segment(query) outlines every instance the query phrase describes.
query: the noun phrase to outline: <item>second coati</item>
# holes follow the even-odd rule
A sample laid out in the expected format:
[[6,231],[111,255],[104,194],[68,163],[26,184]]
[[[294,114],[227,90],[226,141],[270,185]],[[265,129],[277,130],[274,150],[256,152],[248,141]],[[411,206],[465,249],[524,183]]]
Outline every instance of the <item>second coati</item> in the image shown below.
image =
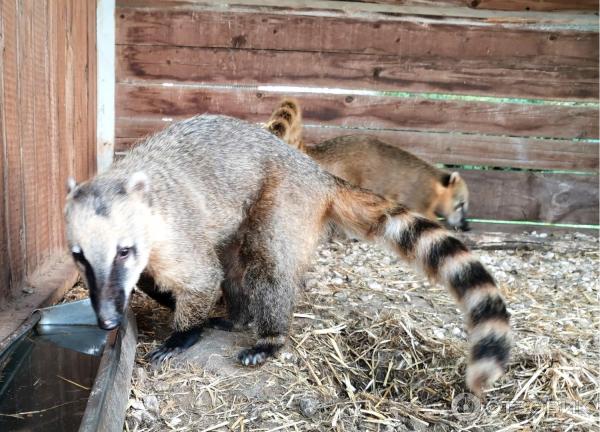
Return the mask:
[[387,144],[375,137],[363,134],[347,135],[327,140],[312,146],[306,146],[301,137],[302,125],[301,110],[297,101],[286,97],[274,112],[265,127],[284,141],[308,155],[329,172],[352,183],[402,203],[433,220],[437,219],[437,215],[444,217],[451,227],[463,230],[470,229],[466,217],[469,205],[469,193],[466,183],[457,171],[451,173],[441,170],[412,154],[406,151]]
[[312,258],[321,235],[331,224],[361,238],[385,245],[407,261],[416,263],[431,279],[445,285],[466,313],[471,345],[466,380],[470,389],[477,393],[502,375],[511,350],[509,312],[492,276],[458,239],[437,223],[411,212],[406,206],[357,187],[324,171],[310,159],[262,128],[237,119],[211,114],[180,121],[146,139],[104,172],[79,184],[70,179],[65,214],[68,245],[87,285],[100,328],[111,329],[119,325],[136,282],[156,300],[173,309],[173,332],[149,358],[157,364],[197,342],[217,300],[223,294],[228,307],[229,320],[218,324],[230,328],[254,321],[257,337],[255,345],[240,352],[238,359],[244,365],[258,365],[274,354],[286,343],[297,287]]

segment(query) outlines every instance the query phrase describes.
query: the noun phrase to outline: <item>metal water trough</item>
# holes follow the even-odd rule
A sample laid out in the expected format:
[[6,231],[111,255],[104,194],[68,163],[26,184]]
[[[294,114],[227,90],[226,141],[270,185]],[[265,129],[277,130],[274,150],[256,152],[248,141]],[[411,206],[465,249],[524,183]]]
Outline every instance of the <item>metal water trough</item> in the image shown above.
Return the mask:
[[0,430],[61,431],[122,431],[129,393],[137,338],[137,329],[134,314],[129,310],[121,326],[109,332],[99,329],[90,301],[86,299],[38,310],[10,337],[0,345]]

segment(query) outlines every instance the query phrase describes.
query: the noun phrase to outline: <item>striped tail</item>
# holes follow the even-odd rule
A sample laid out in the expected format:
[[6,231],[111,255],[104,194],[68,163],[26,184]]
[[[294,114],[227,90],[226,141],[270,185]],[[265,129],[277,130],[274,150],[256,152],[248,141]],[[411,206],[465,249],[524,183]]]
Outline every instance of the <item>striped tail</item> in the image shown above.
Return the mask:
[[265,125],[265,128],[278,137],[289,144],[289,145],[302,151],[304,148],[302,137],[302,115],[300,107],[297,101],[291,98],[285,98],[280,103],[278,107],[272,114],[269,120]]
[[406,260],[415,263],[432,279],[446,286],[466,313],[471,347],[466,377],[467,386],[477,395],[502,375],[508,361],[511,347],[510,315],[493,278],[476,257],[469,252],[465,245],[437,223],[411,212],[404,206],[350,185],[345,181],[336,178],[337,188],[329,208],[329,217],[338,226],[350,233],[372,241],[380,240]]

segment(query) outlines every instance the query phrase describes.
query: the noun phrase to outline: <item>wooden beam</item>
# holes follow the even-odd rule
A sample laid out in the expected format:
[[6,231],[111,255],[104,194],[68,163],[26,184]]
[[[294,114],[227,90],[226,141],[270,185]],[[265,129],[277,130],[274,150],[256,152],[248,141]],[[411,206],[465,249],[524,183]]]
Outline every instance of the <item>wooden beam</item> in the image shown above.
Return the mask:
[[464,170],[460,172],[468,184],[470,193],[470,204],[469,217],[484,219],[537,221],[554,223],[599,224],[599,202],[598,183],[599,179],[597,175],[547,174],[528,172],[485,171],[470,171]]
[[[385,0],[379,1],[301,0],[288,0],[284,2],[280,0],[237,0],[228,3],[228,10],[236,12],[265,12],[289,15],[344,15],[348,17],[364,17],[369,14],[373,19],[388,20],[398,20],[414,18],[439,21],[457,22],[466,19],[482,25],[503,23],[516,26],[544,27],[550,31],[575,28],[585,31],[597,32],[598,22],[597,18],[593,13],[563,12],[559,14],[549,12],[522,12],[516,15],[514,11],[492,10],[466,7],[470,0],[400,0],[393,2]],[[208,11],[223,12],[222,3],[209,0],[118,0],[118,9],[135,8],[151,10],[170,9],[180,9],[195,13]]]
[[117,81],[122,82],[151,83],[170,82],[251,85],[271,84],[342,88],[357,88],[374,90],[465,94],[525,98],[560,99],[596,99],[598,94],[598,63],[590,50],[590,59],[582,59],[580,64],[557,64],[554,57],[535,56],[525,59],[507,57],[469,58],[469,53],[454,58],[431,56],[424,50],[420,55],[404,56],[342,52],[325,52],[291,51],[280,49],[249,49],[209,48],[151,45],[118,45],[117,50]]
[[206,112],[224,114],[259,122],[265,122],[284,95],[297,97],[303,109],[304,118],[307,123],[371,129],[396,129],[438,132],[458,132],[530,137],[577,138],[598,138],[598,109],[594,107],[577,107],[558,105],[477,102],[451,99],[439,99],[423,97],[379,97],[369,96],[287,92],[283,94],[252,89],[225,89],[188,86],[146,86],[119,84],[117,88],[117,136],[129,138],[139,136],[126,134],[123,128],[125,122],[137,122],[153,127],[163,119],[183,118]]
[[474,8],[492,10],[515,11],[598,11],[598,0],[506,0],[464,0],[469,6]]

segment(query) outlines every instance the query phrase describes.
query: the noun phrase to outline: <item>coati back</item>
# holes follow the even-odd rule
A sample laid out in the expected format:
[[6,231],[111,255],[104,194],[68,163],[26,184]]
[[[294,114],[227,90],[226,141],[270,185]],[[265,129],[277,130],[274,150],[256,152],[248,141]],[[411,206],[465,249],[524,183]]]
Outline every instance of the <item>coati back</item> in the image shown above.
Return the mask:
[[[501,376],[510,351],[509,313],[492,277],[462,243],[437,223],[409,211],[406,206],[354,186],[324,171],[308,157],[295,150],[265,130],[234,118],[205,115],[176,123],[144,141],[106,171],[79,185],[70,180],[65,214],[68,245],[87,284],[100,328],[111,329],[120,323],[135,282],[157,300],[174,310],[174,332],[150,357],[156,364],[189,347],[200,338],[204,326],[216,324],[230,329],[254,321],[258,339],[254,347],[243,350],[238,357],[242,365],[258,365],[274,354],[285,344],[292,314],[296,289],[329,223],[360,237],[385,244],[405,260],[415,263],[434,280],[446,285],[466,313],[471,345],[466,384],[476,393]],[[230,321],[211,322],[207,317],[222,292],[226,300]]]
[[436,215],[443,216],[450,226],[464,230],[468,229],[466,216],[469,205],[469,192],[465,181],[457,172],[449,173],[439,169],[414,155],[406,151],[387,144],[375,137],[367,135],[349,135],[337,137],[312,146],[305,146],[301,136],[301,110],[297,102],[292,100],[294,104],[294,112],[288,112],[283,106],[289,106],[289,100],[285,98],[274,112],[266,128],[292,146],[306,153],[327,171],[356,185],[373,191],[388,198],[402,203],[433,220],[437,219]]

